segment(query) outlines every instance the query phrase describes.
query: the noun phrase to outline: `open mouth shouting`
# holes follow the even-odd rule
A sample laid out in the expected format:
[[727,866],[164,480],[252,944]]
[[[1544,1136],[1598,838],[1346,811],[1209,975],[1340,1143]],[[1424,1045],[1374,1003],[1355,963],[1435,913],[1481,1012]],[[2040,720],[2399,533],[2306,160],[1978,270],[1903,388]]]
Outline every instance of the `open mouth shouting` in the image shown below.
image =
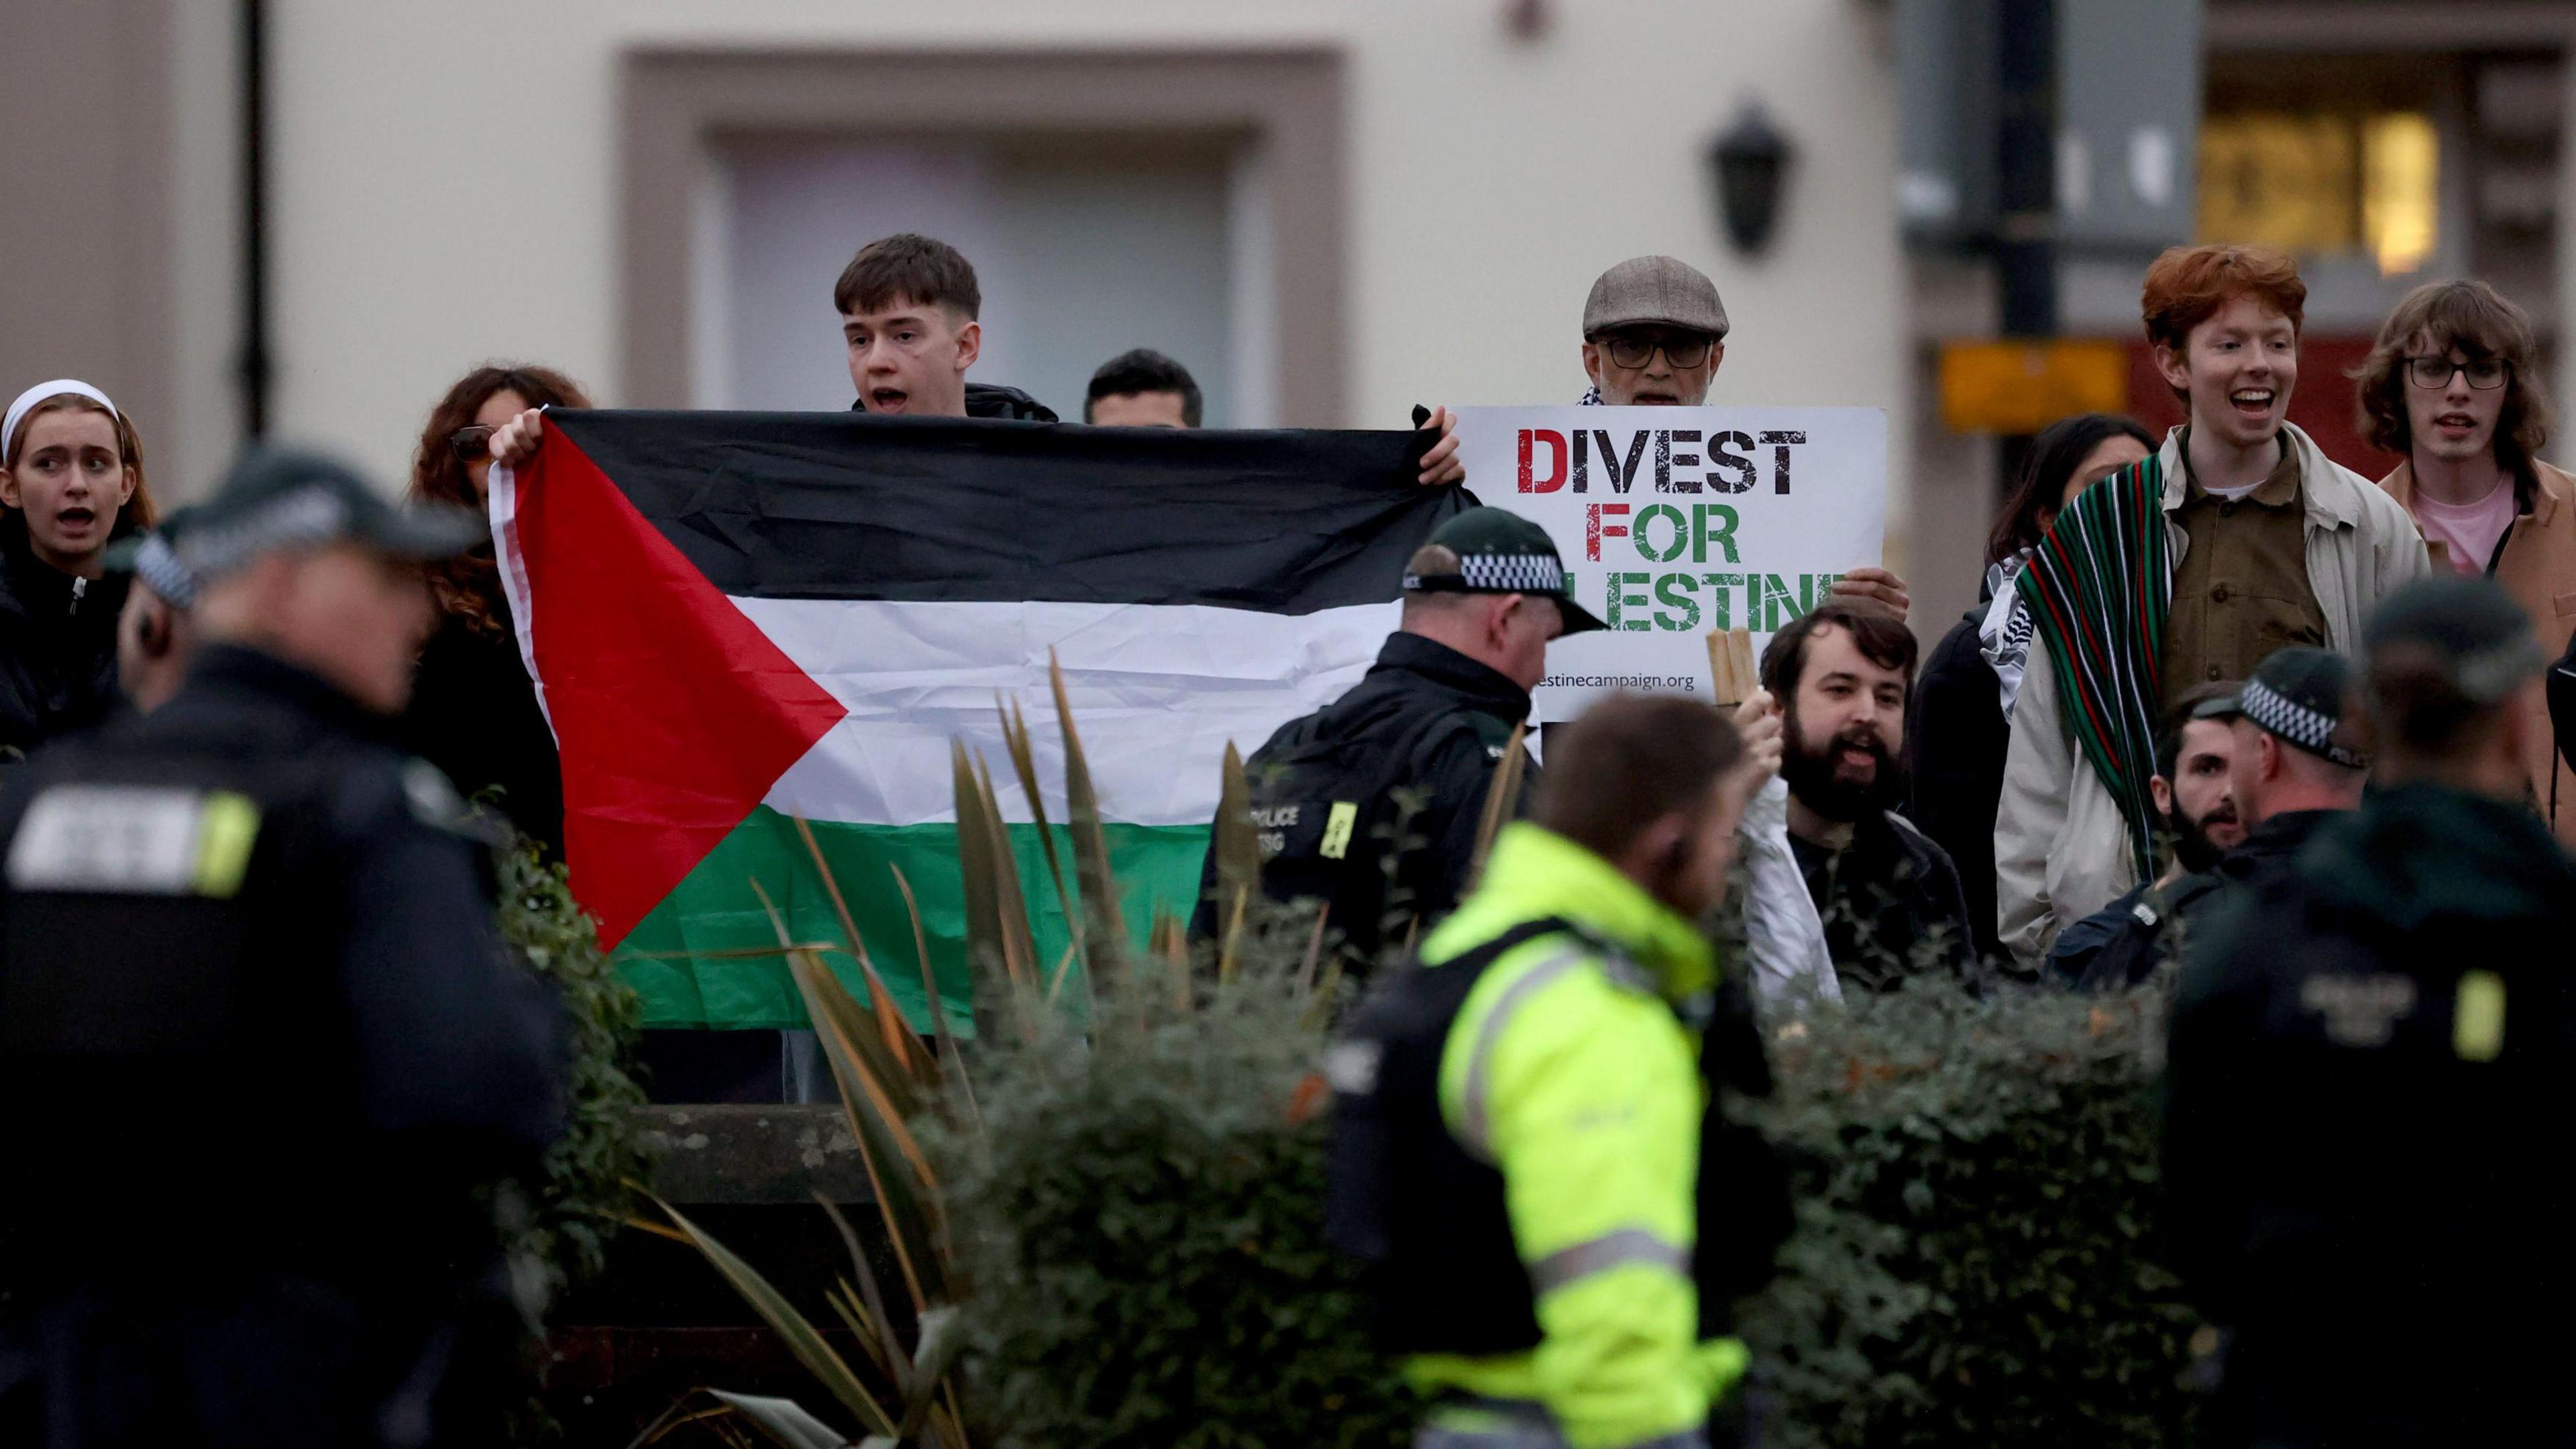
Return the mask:
[[908,391],[898,386],[890,385],[878,385],[870,388],[867,396],[869,411],[881,413],[901,413],[910,399]]
[[1840,742],[1834,753],[1834,764],[1837,776],[1865,783],[1875,781],[1882,750],[1873,736],[1866,741],[1846,738]]
[[2271,387],[2246,387],[2234,390],[2230,395],[2230,402],[2239,415],[2250,419],[2265,417],[2270,413],[2278,394]]
[[94,510],[85,504],[71,504],[60,509],[55,516],[55,532],[68,541],[86,540],[98,526],[98,518]]

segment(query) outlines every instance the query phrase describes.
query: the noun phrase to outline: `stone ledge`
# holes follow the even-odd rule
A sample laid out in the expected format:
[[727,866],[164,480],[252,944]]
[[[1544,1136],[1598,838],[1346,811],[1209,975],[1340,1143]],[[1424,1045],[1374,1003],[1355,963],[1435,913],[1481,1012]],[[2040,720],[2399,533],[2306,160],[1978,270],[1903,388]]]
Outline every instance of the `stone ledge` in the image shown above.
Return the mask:
[[863,1159],[842,1109],[831,1105],[671,1105],[636,1109],[637,1124],[653,1157],[652,1182],[656,1194],[675,1204],[811,1204],[817,1191],[836,1203],[872,1202]]

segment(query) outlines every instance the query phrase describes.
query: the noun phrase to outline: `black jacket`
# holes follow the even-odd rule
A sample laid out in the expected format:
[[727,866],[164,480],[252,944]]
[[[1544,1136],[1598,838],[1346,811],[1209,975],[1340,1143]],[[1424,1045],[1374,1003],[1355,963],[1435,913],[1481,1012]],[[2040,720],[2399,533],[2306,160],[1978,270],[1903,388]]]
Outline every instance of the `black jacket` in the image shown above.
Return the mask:
[[[1432,923],[1453,909],[1466,886],[1489,783],[1514,729],[1528,718],[1529,693],[1491,668],[1431,639],[1401,631],[1388,638],[1376,662],[1359,684],[1322,710],[1284,725],[1245,762],[1254,819],[1263,854],[1263,888],[1274,900],[1326,899],[1350,964],[1363,971],[1402,934],[1389,935],[1390,920]],[[1213,936],[1217,924],[1213,901],[1216,861],[1210,851],[1194,932]],[[1523,799],[1513,804],[1517,816],[1537,769],[1524,753]],[[1335,804],[1353,806],[1352,818],[1335,827]],[[1386,885],[1389,853],[1398,861],[1392,887]]]
[[[76,1443],[374,1444],[377,1415],[409,1385],[426,1393],[450,1358],[452,1324],[498,1268],[491,1216],[475,1192],[500,1174],[530,1175],[561,1124],[561,1021],[545,990],[498,940],[487,846],[438,772],[387,743],[387,725],[309,673],[246,649],[209,645],[170,704],[54,745],[11,772],[0,801],[0,1093],[43,1105],[12,1139],[13,1165],[41,1190],[0,1195],[7,1240],[46,1249],[12,1256],[12,1298],[0,1316],[0,1368],[38,1371],[0,1394],[0,1424],[34,1395]],[[175,1113],[192,1126],[163,1131],[147,1125]]]
[[2161,890],[2142,885],[2062,932],[2050,954],[2051,977],[2059,984],[2086,990],[2117,990],[2142,983],[2161,965],[2187,948],[2193,934],[2205,928],[2229,899],[2230,888],[2256,888],[2287,869],[2320,828],[2333,822],[2343,811],[2292,811],[2268,817],[2207,871],[2185,875]]
[[[969,382],[965,388],[965,404],[967,417],[1052,423],[1060,420],[1057,414],[1022,390],[1006,386]],[[863,399],[852,404],[852,411],[866,411]]]
[[505,599],[495,603],[499,633],[478,630],[456,615],[445,617],[422,651],[412,699],[398,731],[405,748],[438,766],[469,801],[495,791],[499,811],[526,836],[544,846],[552,858],[561,857],[564,822],[563,786],[555,742],[520,654]]
[[1944,850],[1904,817],[1890,811],[1868,814],[1854,824],[1850,842],[1837,851],[1792,835],[1791,844],[1823,923],[1828,951],[1845,991],[1885,988],[1910,972],[1930,967],[1965,968],[1973,950],[1966,905],[1956,868]]
[[2434,786],[2390,789],[2320,828],[2292,866],[2245,893],[2187,949],[2171,1027],[2165,1155],[2170,1260],[2203,1314],[2234,1331],[2222,1391],[2247,1439],[2352,1445],[2554,1442],[2558,1385],[2576,1340],[2560,1305],[2576,1287],[2576,1244],[2562,1143],[2576,1130],[2576,971],[2576,868],[2527,809]]
[[65,574],[37,559],[26,545],[23,529],[13,518],[0,529],[0,758],[18,758],[51,738],[104,720],[122,698],[117,682],[116,625],[130,580],[120,574],[89,581]]
[[1952,859],[1963,889],[1971,938],[1981,958],[2002,959],[1998,935],[1994,836],[2010,734],[2000,699],[2000,682],[1983,654],[1978,629],[1985,611],[1982,606],[1959,620],[1926,657],[1911,700],[1907,734],[1908,765],[1912,786],[1908,815]]

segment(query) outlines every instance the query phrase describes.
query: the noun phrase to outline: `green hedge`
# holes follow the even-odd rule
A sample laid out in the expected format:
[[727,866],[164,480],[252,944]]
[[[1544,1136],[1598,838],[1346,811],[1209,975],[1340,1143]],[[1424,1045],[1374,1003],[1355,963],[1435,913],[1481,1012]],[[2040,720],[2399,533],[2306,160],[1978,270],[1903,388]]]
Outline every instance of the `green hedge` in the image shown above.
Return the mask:
[[[1738,1308],[1767,1417],[1766,1443],[1791,1446],[2167,1444],[2187,1428],[2191,1402],[2178,1385],[2193,1320],[2150,1255],[2162,1007],[2155,990],[2105,999],[2005,988],[1981,997],[1940,976],[1775,1031],[1779,1093],[1755,1115],[1795,1159],[1800,1219],[1771,1288]],[[1323,1041],[1299,995],[1274,972],[1257,971],[1193,1014],[1158,1006],[1154,992],[1111,993],[1084,1030],[1057,1022],[1024,1044],[989,1041],[973,1055],[984,1133],[937,1135],[962,1273],[979,1442],[1009,1446],[1403,1444],[1410,1407],[1385,1363],[1368,1353],[1361,1307],[1321,1234],[1322,1132],[1288,1111]]]
[[549,1299],[600,1271],[609,1239],[636,1208],[633,1184],[646,1177],[647,1163],[634,1109],[645,1105],[645,1094],[630,1074],[641,1033],[641,1003],[598,945],[595,924],[572,900],[562,866],[544,861],[525,840],[497,852],[500,933],[554,989],[567,1017],[570,1055],[566,1134],[547,1151],[539,1180],[521,1186],[522,1210],[502,1209],[515,1263],[532,1265],[542,1278],[542,1296]]
[[2182,1441],[2193,1401],[2179,1386],[2194,1318],[2155,1259],[2157,1108],[2165,1004],[2157,987],[2109,998],[2005,986],[1977,996],[1944,976],[1925,976],[1890,994],[1860,997],[1773,1035],[1778,1091],[1754,1116],[1797,1163],[1799,1228],[1783,1252],[1781,1277],[1739,1319],[1755,1355],[1775,1443],[1791,1446],[2028,1445],[2161,1445]]
[[1166,980],[1102,992],[1086,1023],[1039,1011],[1035,1037],[1019,1043],[990,1032],[973,1054],[972,1083],[984,1130],[927,1133],[945,1178],[956,1267],[967,1289],[963,1313],[977,1444],[1038,1449],[1146,1445],[1186,1449],[1254,1449],[1258,1446],[1376,1449],[1408,1443],[1414,1415],[1389,1365],[1371,1350],[1362,1304],[1322,1231],[1324,1093],[1313,1073],[1325,1036],[1286,969],[1257,967],[1183,1011]]

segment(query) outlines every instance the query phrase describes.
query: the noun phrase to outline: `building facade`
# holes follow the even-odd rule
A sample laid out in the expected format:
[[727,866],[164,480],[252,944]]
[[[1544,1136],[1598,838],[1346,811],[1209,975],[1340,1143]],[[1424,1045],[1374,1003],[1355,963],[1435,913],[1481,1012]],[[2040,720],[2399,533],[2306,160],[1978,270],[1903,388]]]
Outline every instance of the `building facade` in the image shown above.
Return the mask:
[[[1212,425],[1403,426],[1412,404],[1562,402],[1581,392],[1577,318],[1590,278],[1625,255],[1670,251],[1714,275],[1735,323],[1715,395],[1723,403],[1880,405],[1891,413],[1891,561],[1913,581],[1927,638],[1969,607],[1998,483],[1996,443],[1940,423],[1934,361],[1941,342],[1995,331],[1993,269],[1979,257],[1910,251],[1899,241],[1893,0],[1275,0],[557,0],[537,7],[496,0],[18,0],[0,20],[0,111],[16,144],[0,160],[0,386],[71,372],[101,382],[137,415],[165,496],[200,492],[242,436],[245,255],[242,18],[265,22],[265,261],[272,431],[344,449],[389,482],[402,474],[431,401],[464,368],[494,357],[560,365],[611,405],[811,408],[848,403],[829,285],[857,243],[899,229],[957,239],[984,271],[988,351],[975,376],[1025,387],[1070,416],[1091,365],[1131,345],[1174,352],[1204,380]],[[2366,472],[2342,371],[2404,288],[2438,275],[2484,274],[2535,311],[2554,346],[2576,301],[2576,168],[2562,160],[2576,102],[2572,0],[2205,0],[2199,136],[2191,143],[2197,234],[2275,240],[2309,259],[2310,347],[2295,415]],[[1757,252],[1726,239],[1710,146],[1754,107],[1790,144],[1775,235]],[[2060,303],[2066,331],[2135,344],[2137,264],[2065,266]],[[2172,416],[2140,353],[2129,403],[2152,423]],[[2575,417],[2576,367],[2555,381]]]

